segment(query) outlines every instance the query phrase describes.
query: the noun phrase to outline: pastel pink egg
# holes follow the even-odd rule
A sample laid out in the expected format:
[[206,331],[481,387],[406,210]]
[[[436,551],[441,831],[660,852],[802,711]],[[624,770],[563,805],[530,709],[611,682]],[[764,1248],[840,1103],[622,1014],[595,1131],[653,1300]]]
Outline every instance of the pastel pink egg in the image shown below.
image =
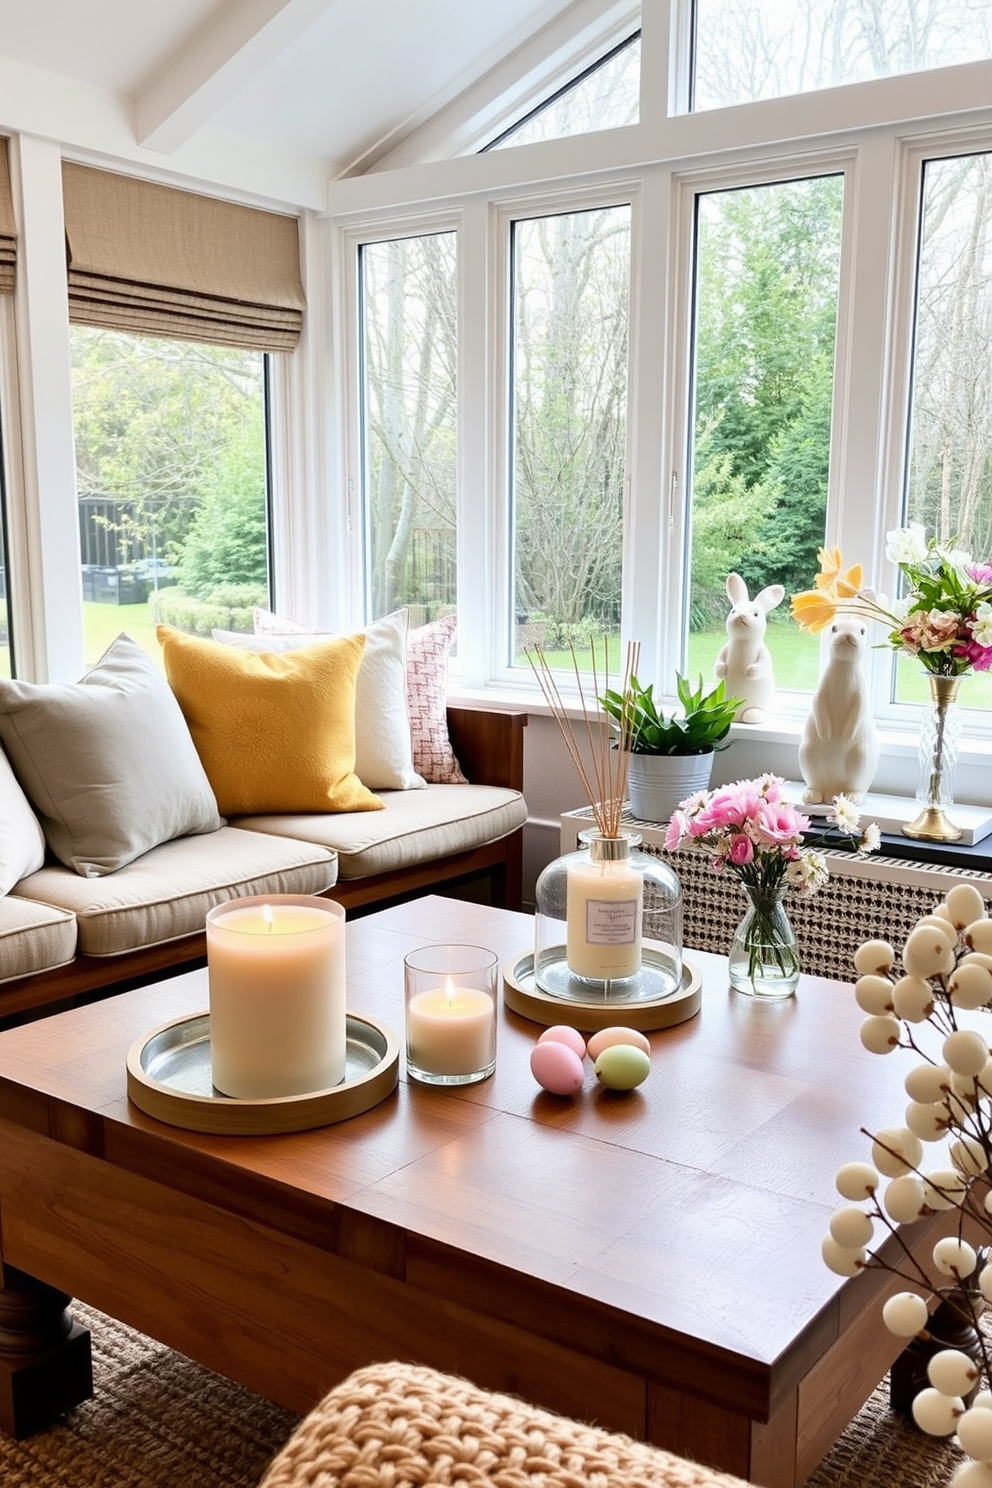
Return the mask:
[[573,1028],[565,1025],[555,1025],[548,1028],[540,1035],[538,1043],[550,1042],[557,1042],[562,1043],[573,1050],[581,1060],[586,1056],[586,1048],[585,1041],[580,1033]]
[[553,1040],[538,1042],[533,1048],[530,1059],[531,1072],[539,1085],[551,1094],[563,1096],[575,1095],[582,1087],[584,1079],[584,1062],[574,1050],[564,1043]]
[[644,1034],[636,1030],[620,1026],[603,1029],[597,1032],[590,1038],[588,1046],[588,1055],[594,1062],[606,1048],[618,1045],[628,1045],[638,1049],[650,1056],[650,1042]]

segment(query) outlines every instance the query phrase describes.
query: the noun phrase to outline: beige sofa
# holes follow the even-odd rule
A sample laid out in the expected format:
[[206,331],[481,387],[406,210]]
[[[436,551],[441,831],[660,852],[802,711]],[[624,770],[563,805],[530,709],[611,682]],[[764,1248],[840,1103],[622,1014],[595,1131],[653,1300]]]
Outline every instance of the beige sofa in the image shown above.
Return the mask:
[[195,964],[205,955],[204,917],[211,906],[237,895],[290,892],[328,894],[355,915],[401,896],[485,877],[492,902],[519,909],[521,886],[521,838],[527,811],[522,794],[524,713],[449,707],[448,732],[469,784],[432,784],[423,789],[380,792],[384,811],[233,817],[217,829],[166,841],[112,872],[90,878],[51,860],[18,881],[0,900],[0,1020],[102,988],[121,987],[156,973]]

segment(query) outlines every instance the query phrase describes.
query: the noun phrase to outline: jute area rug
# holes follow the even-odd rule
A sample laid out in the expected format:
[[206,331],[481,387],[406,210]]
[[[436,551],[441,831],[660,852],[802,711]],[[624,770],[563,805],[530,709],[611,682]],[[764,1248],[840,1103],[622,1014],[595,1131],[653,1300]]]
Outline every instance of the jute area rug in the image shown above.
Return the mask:
[[[142,1335],[78,1303],[72,1308],[79,1321],[92,1330],[96,1395],[49,1430],[16,1444],[0,1436],[0,1485],[4,1488],[256,1488],[265,1468],[292,1432],[297,1418]],[[887,1381],[882,1383],[807,1483],[806,1488],[943,1488],[960,1456],[951,1444],[921,1435],[888,1409]]]

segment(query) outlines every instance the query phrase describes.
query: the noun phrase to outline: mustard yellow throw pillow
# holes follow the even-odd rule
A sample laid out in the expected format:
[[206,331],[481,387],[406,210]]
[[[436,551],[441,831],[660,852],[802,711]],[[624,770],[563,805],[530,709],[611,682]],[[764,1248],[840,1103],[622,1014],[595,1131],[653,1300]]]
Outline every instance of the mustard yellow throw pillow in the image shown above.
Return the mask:
[[355,773],[355,686],[364,647],[363,635],[338,637],[297,652],[278,654],[248,652],[160,625],[156,633],[163,648],[166,676],[179,704],[222,813],[229,816],[263,813],[345,812],[382,809],[383,803],[365,787]]

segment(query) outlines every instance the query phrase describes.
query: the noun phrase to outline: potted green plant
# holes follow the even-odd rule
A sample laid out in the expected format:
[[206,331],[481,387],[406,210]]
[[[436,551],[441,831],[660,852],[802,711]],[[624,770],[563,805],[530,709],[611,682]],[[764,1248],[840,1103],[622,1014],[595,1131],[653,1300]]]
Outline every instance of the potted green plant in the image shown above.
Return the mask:
[[623,692],[608,690],[599,702],[613,721],[615,739],[630,750],[628,783],[632,815],[644,821],[667,822],[680,801],[709,784],[715,749],[724,746],[741,699],[727,696],[722,679],[707,693],[701,675],[694,690],[686,677],[676,673],[676,690],[682,713],[674,709],[670,716],[659,710],[653,696],[653,683],[643,687],[633,674]]

